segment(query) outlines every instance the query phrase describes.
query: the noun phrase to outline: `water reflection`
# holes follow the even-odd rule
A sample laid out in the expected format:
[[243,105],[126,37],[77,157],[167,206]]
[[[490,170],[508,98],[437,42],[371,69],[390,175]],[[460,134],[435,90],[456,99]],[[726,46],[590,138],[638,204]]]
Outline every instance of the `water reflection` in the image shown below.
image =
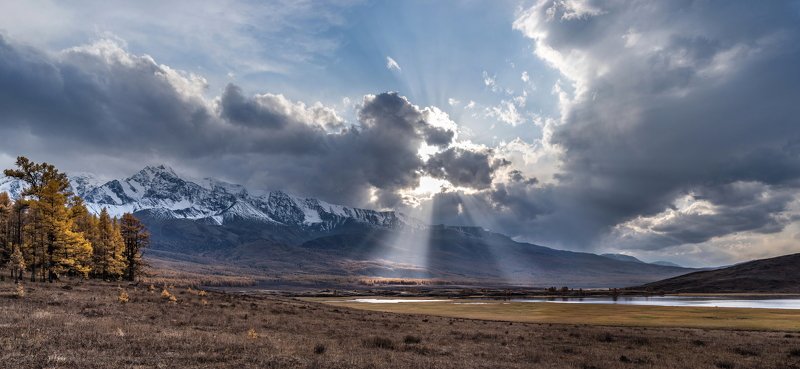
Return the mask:
[[608,296],[606,297],[557,297],[498,300],[494,299],[468,300],[433,299],[361,298],[349,300],[353,302],[383,304],[438,302],[451,302],[455,304],[474,304],[478,305],[508,303],[504,301],[531,303],[563,303],[586,304],[608,304],[631,305],[704,307],[764,308],[777,309],[800,309],[800,298],[794,297],[777,298],[773,296],[768,297],[694,296],[655,296],[651,297],[639,296]]
[[518,302],[546,302],[557,303],[602,304],[639,305],[666,306],[711,307],[765,308],[782,309],[800,309],[800,298],[794,297],[781,298],[769,297],[740,297],[718,296],[655,296],[651,297],[639,296],[609,296],[607,297],[564,297],[521,299],[512,300]]

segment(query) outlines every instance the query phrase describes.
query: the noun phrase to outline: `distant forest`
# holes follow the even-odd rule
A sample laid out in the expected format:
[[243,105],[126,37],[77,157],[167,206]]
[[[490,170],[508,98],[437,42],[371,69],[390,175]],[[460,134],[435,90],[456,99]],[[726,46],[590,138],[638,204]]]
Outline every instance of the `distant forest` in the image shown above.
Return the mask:
[[148,245],[149,235],[143,224],[131,214],[126,213],[119,218],[109,216],[104,207],[98,216],[89,212],[82,199],[71,192],[67,176],[52,165],[45,163],[35,163],[24,157],[17,157],[16,168],[3,171],[6,176],[19,179],[27,185],[18,199],[11,199],[8,193],[0,192],[0,268],[7,267],[13,280],[20,281],[28,274],[31,281],[53,281],[65,276],[118,280],[123,279],[133,281],[143,273],[142,250]]

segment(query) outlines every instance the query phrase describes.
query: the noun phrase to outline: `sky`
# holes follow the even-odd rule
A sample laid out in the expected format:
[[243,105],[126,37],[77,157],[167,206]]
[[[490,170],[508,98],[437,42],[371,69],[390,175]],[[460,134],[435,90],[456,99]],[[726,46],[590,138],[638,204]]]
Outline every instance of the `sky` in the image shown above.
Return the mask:
[[721,265],[800,251],[800,67],[800,4],[796,1],[475,1],[212,1],[64,2],[37,0],[18,2],[1,0],[0,21],[0,166],[10,167],[18,154],[54,164],[68,172],[90,172],[107,179],[129,176],[147,164],[165,164],[190,177],[213,177],[264,190],[276,189],[346,205],[403,211],[431,223],[478,225],[523,241],[569,250],[631,254],[647,261],[666,260],[689,266]]

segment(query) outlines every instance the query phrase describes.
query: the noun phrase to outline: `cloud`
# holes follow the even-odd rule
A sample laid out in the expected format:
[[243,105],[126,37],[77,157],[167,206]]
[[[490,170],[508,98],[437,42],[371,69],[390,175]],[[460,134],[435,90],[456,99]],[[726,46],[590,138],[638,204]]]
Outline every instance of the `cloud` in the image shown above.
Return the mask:
[[[525,190],[524,207],[506,208],[525,219],[515,223],[528,225],[528,238],[582,249],[623,243],[630,249],[658,249],[700,243],[740,232],[765,233],[778,232],[793,220],[786,212],[800,184],[800,107],[795,103],[800,97],[800,71],[792,66],[800,64],[800,13],[787,2],[773,2],[765,6],[745,2],[697,3],[602,2],[542,1],[521,13],[513,26],[533,41],[535,54],[561,73],[567,84],[559,88],[561,116],[546,144],[559,148],[557,182]],[[522,188],[497,188],[491,198],[492,204],[504,206]],[[675,205],[688,196],[705,205],[707,213],[695,213]]]
[[270,129],[283,129],[290,125],[302,127],[304,122],[310,123],[310,126],[325,127],[331,129],[338,129],[344,127],[344,121],[333,108],[326,107],[318,102],[310,106],[300,102],[293,102],[279,94],[260,94],[248,99],[243,94],[240,87],[228,83],[221,97],[220,112],[222,117],[232,123],[250,126],[259,126]]
[[482,74],[484,85],[491,90],[491,91],[496,92],[500,91],[500,89],[496,82],[496,76],[494,75],[490,76],[487,71],[483,71]]
[[[126,176],[145,164],[167,162],[184,172],[218,176],[259,189],[284,189],[303,195],[316,196],[334,202],[361,206],[388,207],[400,205],[402,191],[416,186],[429,168],[418,152],[424,146],[432,149],[432,154],[445,150],[455,143],[457,125],[442,111],[432,107],[420,108],[395,92],[366,95],[358,106],[356,121],[348,125],[335,110],[319,103],[309,104],[291,100],[280,94],[247,94],[237,85],[229,84],[219,96],[208,99],[204,78],[159,64],[151,57],[131,54],[115,42],[104,40],[51,55],[0,36],[0,108],[4,112],[0,120],[0,151],[3,156],[26,155],[35,160],[49,161],[67,170],[91,171],[106,176]],[[451,165],[446,157],[440,157],[441,164],[451,169],[462,165],[470,150],[464,149],[451,159],[460,161]],[[469,185],[458,176],[452,176],[464,186]]]
[[187,12],[186,3],[144,0],[133,3],[81,3],[68,5],[58,2],[42,1],[8,4],[0,18],[3,30],[15,39],[38,46],[71,45],[89,39],[114,35],[126,40],[135,49],[143,49],[159,57],[173,61],[183,60],[185,68],[200,66],[205,71],[216,71],[208,76],[220,84],[227,79],[219,77],[231,71],[238,76],[251,76],[258,73],[289,74],[329,54],[338,47],[340,40],[332,30],[344,23],[343,10],[353,5],[352,1],[315,2],[282,0],[265,2],[223,1],[196,0],[191,3],[191,12]]
[[389,70],[400,71],[402,70],[399,64],[392,58],[388,56],[386,56],[386,68]]
[[524,119],[518,110],[515,101],[503,100],[499,105],[487,108],[485,114],[489,117],[495,118],[503,122],[512,126],[516,126],[523,123]]
[[435,178],[445,179],[454,185],[472,188],[481,189],[487,188],[492,184],[493,174],[498,168],[508,165],[510,163],[502,159],[493,159],[490,152],[480,152],[467,150],[460,148],[450,148],[432,156],[426,163],[427,174],[428,173]]

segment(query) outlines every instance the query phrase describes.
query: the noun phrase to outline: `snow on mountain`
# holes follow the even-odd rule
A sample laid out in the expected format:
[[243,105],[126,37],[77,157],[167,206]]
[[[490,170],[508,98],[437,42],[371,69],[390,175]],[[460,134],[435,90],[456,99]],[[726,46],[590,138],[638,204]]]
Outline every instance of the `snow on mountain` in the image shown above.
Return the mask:
[[15,199],[20,197],[24,187],[21,182],[15,179],[3,176],[4,177],[0,177],[0,193],[4,192],[8,193],[11,198]]
[[[281,191],[273,191],[254,195],[243,186],[209,178],[194,180],[184,179],[169,167],[161,165],[146,167],[128,178],[111,180],[103,183],[90,174],[69,175],[72,192],[83,198],[90,211],[98,214],[104,207],[111,216],[120,216],[127,212],[148,211],[150,217],[190,219],[218,225],[233,221],[247,221],[329,229],[350,220],[382,227],[410,226],[418,228],[422,223],[391,211],[377,211],[336,205],[315,199],[293,196]],[[24,188],[20,181],[6,177],[0,177],[0,192],[7,192],[14,198],[18,198]]]

